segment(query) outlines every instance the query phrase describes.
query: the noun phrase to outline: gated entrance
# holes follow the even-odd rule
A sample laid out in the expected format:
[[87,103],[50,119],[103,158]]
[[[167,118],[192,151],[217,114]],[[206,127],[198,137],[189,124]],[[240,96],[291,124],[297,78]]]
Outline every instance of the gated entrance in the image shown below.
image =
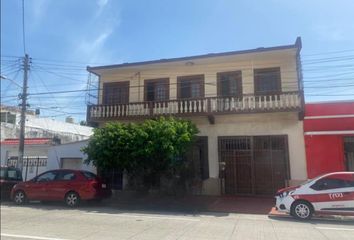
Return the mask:
[[273,194],[280,188],[284,187],[286,182],[289,178],[288,149],[287,136],[246,136],[244,137],[219,137],[219,156],[220,161],[225,163],[225,169],[223,174],[224,178],[224,190],[225,194],[265,195],[269,195]]

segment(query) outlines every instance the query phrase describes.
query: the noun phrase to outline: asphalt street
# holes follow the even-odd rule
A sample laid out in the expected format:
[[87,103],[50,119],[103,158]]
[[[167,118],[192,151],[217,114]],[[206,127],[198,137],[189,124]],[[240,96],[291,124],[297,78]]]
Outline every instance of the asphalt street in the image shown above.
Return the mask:
[[86,206],[76,209],[72,209],[59,205],[43,205],[35,203],[21,207],[9,203],[1,205],[1,240],[28,239],[49,240],[108,239],[147,239],[156,240],[160,239],[167,240],[177,239],[190,240],[213,239],[213,240],[236,239],[245,240],[250,239],[279,240],[283,239],[290,240],[326,240],[330,239],[337,240],[354,240],[354,222],[335,220],[314,220],[306,222],[297,221],[290,218],[270,218],[266,215],[247,214],[209,213],[188,214],[168,212],[125,211],[99,206]]

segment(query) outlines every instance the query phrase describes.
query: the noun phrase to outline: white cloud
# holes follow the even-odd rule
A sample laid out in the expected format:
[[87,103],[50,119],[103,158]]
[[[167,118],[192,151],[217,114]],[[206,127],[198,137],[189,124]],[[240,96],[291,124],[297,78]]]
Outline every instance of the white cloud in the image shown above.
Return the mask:
[[120,14],[120,10],[117,6],[107,7],[110,3],[109,0],[98,0],[97,3],[100,9],[95,11],[96,14],[91,18],[90,32],[85,33],[80,36],[75,36],[78,38],[74,41],[80,44],[79,45],[78,48],[76,44],[76,52],[74,53],[76,57],[89,63],[95,65],[102,63],[111,63],[118,60],[114,54],[115,49],[111,49],[107,47],[107,43],[112,39],[116,29],[118,28],[121,22]]
[[80,44],[77,50],[75,55],[80,56],[80,58],[85,59],[88,63],[101,62],[107,62],[111,59],[110,58],[105,50],[104,46],[106,42],[112,34],[113,32],[113,28],[112,27],[108,28],[107,28],[102,31],[95,37],[90,36],[89,38],[84,38],[86,39],[81,40]]
[[[28,6],[29,10],[27,14],[25,11],[26,19],[30,19],[30,21],[27,21],[32,28],[34,28],[38,27],[45,16],[46,13],[49,6],[49,2],[51,1],[45,0],[37,0],[33,2],[30,2],[29,7]],[[27,6],[26,4],[28,1],[26,2],[25,0],[25,7]]]
[[91,45],[91,48],[94,50],[102,46],[110,35],[112,34],[113,30],[114,29],[108,29],[103,32],[95,39]]
[[98,0],[97,3],[99,7],[104,7],[108,2],[108,0]]
[[98,9],[95,15],[95,18],[99,17],[102,13],[109,2],[109,0],[97,0]]

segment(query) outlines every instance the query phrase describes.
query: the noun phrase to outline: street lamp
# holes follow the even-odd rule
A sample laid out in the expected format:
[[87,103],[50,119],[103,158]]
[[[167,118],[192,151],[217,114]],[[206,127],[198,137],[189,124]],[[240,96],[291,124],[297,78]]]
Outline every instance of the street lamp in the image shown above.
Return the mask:
[[0,79],[9,80],[10,81],[18,87],[22,89],[22,86],[17,83],[13,80],[9,78],[5,77],[7,76],[1,75],[0,74]]

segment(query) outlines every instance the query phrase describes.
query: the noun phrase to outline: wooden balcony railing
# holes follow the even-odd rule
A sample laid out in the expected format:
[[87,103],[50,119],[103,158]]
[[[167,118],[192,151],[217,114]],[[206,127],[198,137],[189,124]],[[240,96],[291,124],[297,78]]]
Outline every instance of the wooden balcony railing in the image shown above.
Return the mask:
[[90,105],[87,110],[88,122],[95,122],[113,120],[126,119],[149,118],[159,116],[207,116],[221,114],[239,113],[260,112],[296,111],[301,110],[302,106],[301,96],[299,92],[284,92],[284,93],[273,95],[244,95],[241,97],[208,97],[197,99],[181,99],[153,102],[134,102],[126,104],[108,105]]

